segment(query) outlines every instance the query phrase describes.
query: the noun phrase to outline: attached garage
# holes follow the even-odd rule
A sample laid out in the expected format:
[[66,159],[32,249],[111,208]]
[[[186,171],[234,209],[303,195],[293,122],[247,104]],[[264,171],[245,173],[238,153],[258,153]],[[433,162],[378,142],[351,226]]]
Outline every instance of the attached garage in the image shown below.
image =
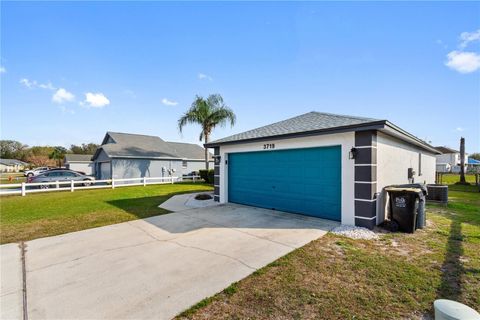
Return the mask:
[[282,211],[292,212],[340,221],[341,217],[341,151],[340,146],[281,150],[267,152],[248,152],[230,153],[229,158],[229,172],[228,197],[230,202],[255,206]]
[[214,149],[215,159],[215,200],[224,203],[236,203],[340,221],[344,224],[362,226],[371,228],[384,220],[386,204],[383,188],[388,185],[413,182],[434,183],[435,175],[435,155],[439,152],[423,141],[397,127],[386,120],[381,120],[316,112],[311,112],[293,118],[214,141],[204,146]]

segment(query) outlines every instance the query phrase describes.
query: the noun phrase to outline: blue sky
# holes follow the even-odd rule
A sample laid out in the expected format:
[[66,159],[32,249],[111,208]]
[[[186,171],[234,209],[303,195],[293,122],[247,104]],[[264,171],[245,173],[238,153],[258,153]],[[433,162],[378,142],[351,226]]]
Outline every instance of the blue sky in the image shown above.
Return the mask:
[[68,145],[72,143],[93,142],[100,143],[106,130],[157,135],[166,140],[198,143],[199,127],[189,127],[180,136],[176,126],[177,120],[190,105],[196,94],[220,93],[237,115],[237,126],[216,129],[213,138],[219,138],[314,110],[386,119],[433,144],[458,148],[460,135],[466,137],[467,152],[480,151],[480,2],[371,3],[327,2],[322,3],[224,2],[195,3],[133,2],[3,2],[1,6],[1,138],[18,140],[28,144]]

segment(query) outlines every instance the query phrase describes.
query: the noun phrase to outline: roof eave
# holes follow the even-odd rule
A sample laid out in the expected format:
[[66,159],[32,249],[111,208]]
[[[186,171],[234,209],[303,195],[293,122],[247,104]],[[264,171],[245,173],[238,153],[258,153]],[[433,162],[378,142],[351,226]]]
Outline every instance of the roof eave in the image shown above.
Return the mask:
[[386,120],[385,127],[381,131],[385,133],[398,138],[404,141],[408,142],[424,149],[432,153],[437,154],[442,154],[437,149],[420,139],[411,134],[390,122]]
[[359,124],[322,129],[309,131],[293,133],[272,136],[255,138],[238,140],[232,141],[218,142],[214,141],[203,145],[206,148],[211,148],[223,145],[237,144],[260,141],[265,141],[275,139],[286,139],[303,137],[328,134],[349,132],[354,131],[359,131],[376,130],[384,128],[387,121],[385,120],[378,120],[380,121],[375,121]]

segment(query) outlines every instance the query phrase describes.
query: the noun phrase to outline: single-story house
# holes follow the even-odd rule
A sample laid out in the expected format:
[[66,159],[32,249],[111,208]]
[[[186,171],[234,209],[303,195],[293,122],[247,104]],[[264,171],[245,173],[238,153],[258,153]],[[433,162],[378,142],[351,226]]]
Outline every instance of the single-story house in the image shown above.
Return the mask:
[[0,172],[19,172],[25,169],[28,165],[28,163],[15,159],[0,159]]
[[[456,150],[443,146],[434,147],[441,153],[436,156],[436,162],[439,167],[439,172],[446,172],[459,173],[461,166],[461,159],[460,152]],[[469,154],[465,153],[465,173],[468,168],[468,155]]]
[[339,221],[343,224],[361,226],[371,228],[383,221],[388,208],[383,188],[390,185],[414,182],[435,183],[435,167],[437,150],[422,140],[405,131],[386,120],[382,120],[317,112],[311,112],[296,117],[207,143],[206,147],[214,149],[215,166],[214,187],[214,198],[221,203],[236,203],[319,217]]
[[468,172],[475,173],[480,173],[480,161],[472,158],[468,158]]
[[64,166],[68,169],[85,173],[87,175],[94,175],[94,164],[92,160],[93,155],[89,154],[66,154],[64,157]]
[[[156,136],[111,132],[107,132],[100,147],[96,151],[92,158],[94,165],[97,179],[108,179],[113,178],[117,179],[126,178],[183,176],[205,168],[205,149],[197,144],[173,142],[167,142]],[[209,166],[213,169],[213,158],[210,153],[211,160]]]

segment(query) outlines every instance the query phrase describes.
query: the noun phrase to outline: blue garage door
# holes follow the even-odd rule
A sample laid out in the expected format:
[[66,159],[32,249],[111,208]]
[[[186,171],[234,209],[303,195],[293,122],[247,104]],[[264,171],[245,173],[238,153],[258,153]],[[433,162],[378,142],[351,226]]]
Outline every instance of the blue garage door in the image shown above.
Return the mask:
[[341,217],[341,151],[340,146],[256,152],[232,153],[228,155],[228,198],[230,202],[302,214],[340,221]]

